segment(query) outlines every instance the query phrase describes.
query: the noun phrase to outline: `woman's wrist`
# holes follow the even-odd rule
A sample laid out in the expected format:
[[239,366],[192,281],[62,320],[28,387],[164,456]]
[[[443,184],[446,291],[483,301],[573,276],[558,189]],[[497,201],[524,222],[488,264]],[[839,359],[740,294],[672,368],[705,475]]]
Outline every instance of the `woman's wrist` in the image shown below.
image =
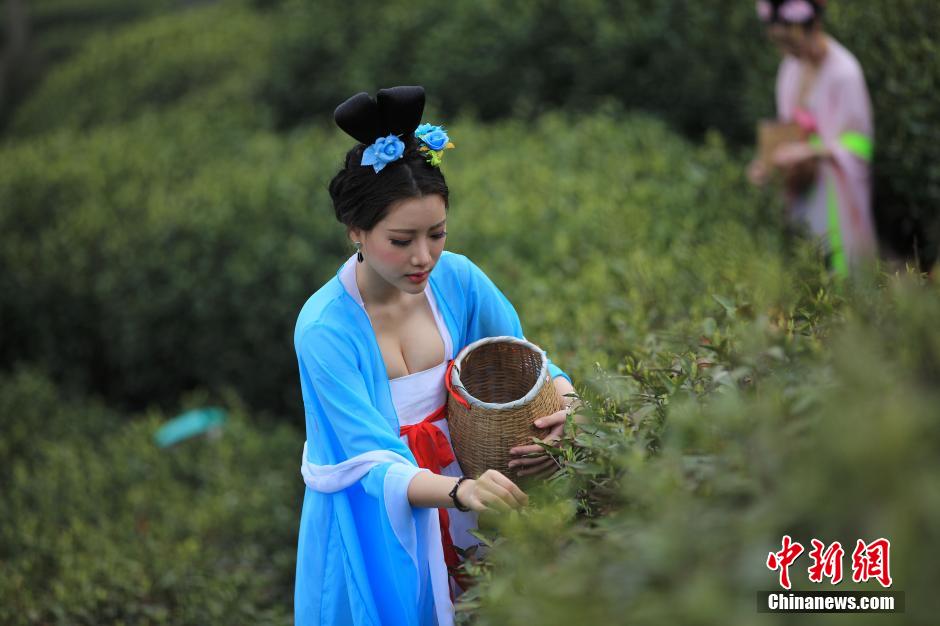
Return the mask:
[[464,512],[471,511],[467,501],[468,489],[472,488],[473,479],[463,476],[456,480],[452,489],[449,495],[453,503],[454,508],[460,511]]
[[570,395],[564,398],[565,404],[565,408],[568,414],[574,413],[582,404],[581,398],[576,395]]
[[553,381],[556,391],[560,397],[567,415],[573,415],[582,404],[582,401],[574,387],[568,380],[563,377],[557,377]]
[[[415,474],[408,486],[408,500],[412,506],[422,508],[449,508],[454,506],[452,499],[449,494],[457,481],[452,477],[440,475],[427,470],[422,470]],[[463,496],[466,483],[471,481],[467,480],[461,486],[459,495]],[[465,498],[461,503],[466,504]]]

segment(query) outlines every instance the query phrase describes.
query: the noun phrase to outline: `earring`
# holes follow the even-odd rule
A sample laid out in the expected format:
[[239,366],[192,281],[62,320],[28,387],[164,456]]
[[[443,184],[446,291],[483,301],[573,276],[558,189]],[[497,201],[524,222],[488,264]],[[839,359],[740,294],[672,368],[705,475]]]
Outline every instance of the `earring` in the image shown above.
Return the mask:
[[354,242],[357,252],[357,260],[360,264],[361,263],[363,262],[363,256],[361,250],[362,246],[361,242]]

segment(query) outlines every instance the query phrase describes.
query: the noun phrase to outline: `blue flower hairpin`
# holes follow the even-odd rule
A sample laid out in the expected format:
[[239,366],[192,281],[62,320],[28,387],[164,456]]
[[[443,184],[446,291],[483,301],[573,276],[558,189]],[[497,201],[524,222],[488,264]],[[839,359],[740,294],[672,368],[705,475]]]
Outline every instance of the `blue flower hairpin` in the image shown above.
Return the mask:
[[415,135],[423,144],[419,149],[420,152],[427,153],[427,159],[429,164],[435,167],[439,167],[442,161],[442,157],[444,150],[454,148],[454,144],[450,142],[448,134],[441,126],[424,123],[419,126],[415,131]]
[[360,165],[365,166],[371,165],[376,173],[380,172],[386,165],[401,158],[404,152],[405,146],[403,141],[393,134],[389,134],[388,136],[377,139],[374,143],[365,149]]

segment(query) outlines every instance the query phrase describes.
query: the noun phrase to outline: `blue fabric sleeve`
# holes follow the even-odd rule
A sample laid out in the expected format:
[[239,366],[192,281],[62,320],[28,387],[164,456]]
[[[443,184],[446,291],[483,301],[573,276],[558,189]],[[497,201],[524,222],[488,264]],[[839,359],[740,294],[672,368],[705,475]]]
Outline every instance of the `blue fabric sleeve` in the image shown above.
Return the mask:
[[324,464],[335,464],[370,450],[389,450],[413,461],[413,455],[386,418],[375,406],[362,372],[354,348],[336,331],[328,327],[315,325],[301,335],[297,347],[302,376],[307,375],[310,385],[305,394],[305,402],[315,403],[313,414],[315,420],[314,429],[319,436],[308,442],[311,449],[311,461]]
[[[406,495],[409,482],[419,470],[416,464],[382,463],[370,469],[359,481],[338,492],[325,494],[308,489],[307,496],[314,505],[301,516],[301,537],[325,533],[336,536],[342,547],[310,542],[298,555],[298,585],[310,599],[305,599],[302,625],[329,623],[351,609],[354,623],[419,623],[420,574],[426,567],[426,562],[418,563],[418,534],[426,524],[427,512],[411,507]],[[372,403],[370,389],[359,366],[355,349],[338,331],[317,324],[301,334],[296,345],[308,422],[308,461],[329,466],[372,450],[390,450],[413,462],[413,455],[380,411]],[[321,575],[332,567],[341,575],[326,579]],[[331,516],[314,515],[316,510],[331,510]]]
[[[486,274],[471,261],[467,259],[469,271],[470,311],[469,322],[469,334],[472,340],[493,336],[512,336],[524,339],[520,319],[513,305]],[[549,373],[552,379],[561,376],[571,382],[571,378],[547,357]]]

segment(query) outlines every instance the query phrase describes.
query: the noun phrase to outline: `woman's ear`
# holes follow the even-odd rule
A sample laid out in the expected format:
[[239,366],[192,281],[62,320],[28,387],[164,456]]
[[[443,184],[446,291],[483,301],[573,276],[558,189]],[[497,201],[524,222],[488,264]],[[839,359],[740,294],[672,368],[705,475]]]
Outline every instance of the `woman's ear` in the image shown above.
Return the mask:
[[365,231],[359,228],[351,227],[347,229],[347,235],[351,242],[361,242]]

